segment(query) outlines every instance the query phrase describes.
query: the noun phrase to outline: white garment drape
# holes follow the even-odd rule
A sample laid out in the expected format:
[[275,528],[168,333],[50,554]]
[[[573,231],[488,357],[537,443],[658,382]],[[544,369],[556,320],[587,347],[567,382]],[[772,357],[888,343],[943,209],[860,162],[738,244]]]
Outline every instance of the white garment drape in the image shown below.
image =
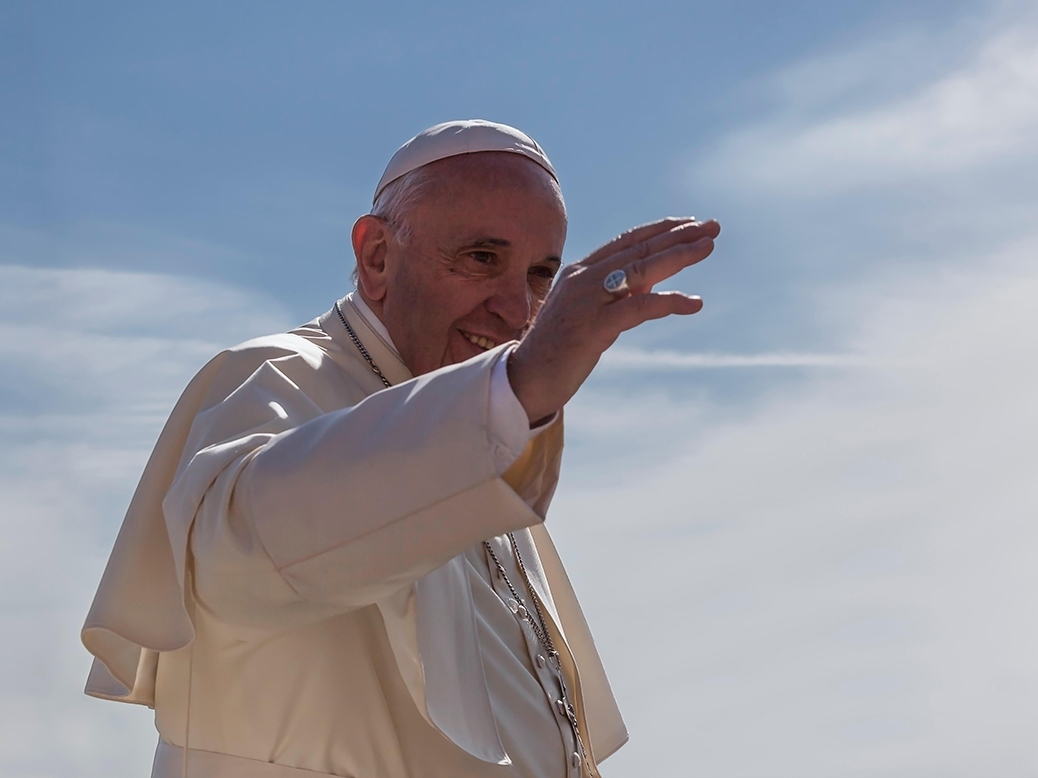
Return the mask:
[[[554,604],[550,627],[559,638],[589,744],[600,760],[627,738],[590,635],[542,522],[555,484],[561,447],[560,423],[536,437],[502,479],[494,466],[495,445],[488,432],[488,387],[497,351],[414,379],[349,305],[346,316],[395,386],[386,391],[350,342],[333,312],[287,335],[254,340],[215,358],[189,386],[162,433],[128,513],[82,635],[96,658],[87,693],[156,706],[157,724],[165,740],[199,749],[329,773],[345,768],[394,775],[418,774],[400,738],[419,752],[427,747],[415,726],[397,721],[408,707],[460,749],[460,756],[502,766],[509,762],[496,728],[483,673],[469,585],[459,554],[484,538],[529,526]],[[342,737],[352,708],[343,694],[384,701],[384,711],[368,710],[356,726],[372,726],[367,754]],[[248,710],[249,732],[235,719]],[[193,687],[190,711],[183,692]]]

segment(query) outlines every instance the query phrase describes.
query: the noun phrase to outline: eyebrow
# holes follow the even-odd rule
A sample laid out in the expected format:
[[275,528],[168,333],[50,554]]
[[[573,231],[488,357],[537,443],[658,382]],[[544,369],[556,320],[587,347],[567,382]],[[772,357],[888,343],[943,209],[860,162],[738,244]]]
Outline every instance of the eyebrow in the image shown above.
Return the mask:
[[505,239],[486,236],[473,239],[469,244],[473,246],[490,246],[508,248],[512,246],[511,242]]
[[[511,248],[512,244],[509,240],[501,238],[486,236],[473,239],[468,245],[475,247],[479,247],[488,246],[502,248]],[[563,263],[561,257],[551,255],[545,258],[544,262],[554,263],[561,267]]]

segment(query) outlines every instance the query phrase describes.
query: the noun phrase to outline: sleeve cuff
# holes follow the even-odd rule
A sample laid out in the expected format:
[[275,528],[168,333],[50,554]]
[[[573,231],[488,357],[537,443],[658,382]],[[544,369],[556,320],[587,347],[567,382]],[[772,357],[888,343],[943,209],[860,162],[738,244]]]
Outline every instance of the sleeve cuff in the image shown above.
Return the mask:
[[532,438],[549,428],[556,421],[558,414],[554,414],[535,428],[531,428],[527,414],[514,392],[508,378],[507,367],[508,359],[515,347],[511,346],[502,350],[492,369],[490,384],[488,431],[496,474],[501,476],[520,455]]

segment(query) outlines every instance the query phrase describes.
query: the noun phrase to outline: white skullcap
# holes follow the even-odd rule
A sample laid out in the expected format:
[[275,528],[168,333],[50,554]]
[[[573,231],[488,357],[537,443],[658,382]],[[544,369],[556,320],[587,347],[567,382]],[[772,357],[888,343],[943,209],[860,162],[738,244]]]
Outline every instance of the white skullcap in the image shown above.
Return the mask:
[[415,169],[441,159],[469,153],[494,151],[518,153],[534,161],[543,168],[558,182],[558,178],[552,165],[542,148],[531,138],[524,133],[510,126],[478,119],[445,122],[426,129],[401,146],[391,159],[375,191],[373,202],[377,199],[387,185]]

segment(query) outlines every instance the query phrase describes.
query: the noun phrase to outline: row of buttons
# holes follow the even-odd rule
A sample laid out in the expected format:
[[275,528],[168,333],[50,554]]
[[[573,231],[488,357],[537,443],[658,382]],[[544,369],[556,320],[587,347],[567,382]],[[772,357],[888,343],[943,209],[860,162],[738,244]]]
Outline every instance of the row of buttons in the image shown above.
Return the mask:
[[[525,606],[518,601],[515,597],[499,591],[506,606],[522,625],[524,632],[532,629],[532,615]],[[563,738],[571,748],[575,744],[572,739],[576,734],[571,725],[571,710],[564,699],[560,698],[555,700],[554,706],[562,720],[569,726],[563,726],[559,729],[570,736]],[[570,778],[577,778],[584,775],[582,768],[583,762],[582,756],[578,750],[573,750],[567,757]],[[550,663],[544,653],[531,651],[536,667],[540,670],[544,670]],[[505,581],[500,571],[492,568],[493,577],[499,581]],[[557,663],[552,663],[552,669],[560,674],[561,670]],[[547,676],[540,676],[542,684],[547,682]],[[561,677],[555,678],[556,683],[563,683]],[[557,687],[554,693],[559,693]]]

